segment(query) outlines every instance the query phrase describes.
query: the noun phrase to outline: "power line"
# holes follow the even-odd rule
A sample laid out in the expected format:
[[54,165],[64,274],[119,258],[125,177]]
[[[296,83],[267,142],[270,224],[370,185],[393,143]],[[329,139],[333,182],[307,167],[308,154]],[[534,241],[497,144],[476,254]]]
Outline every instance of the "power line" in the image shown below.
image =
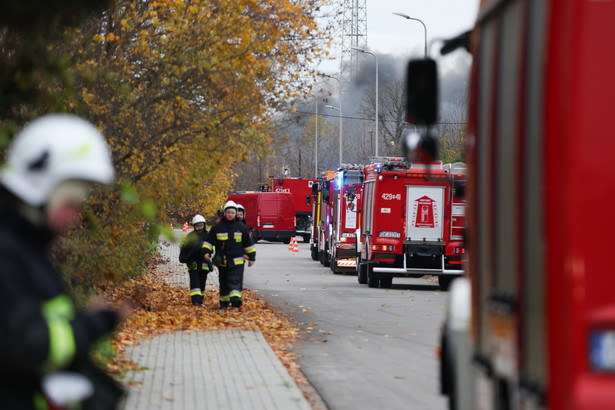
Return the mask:
[[[342,115],[342,119],[369,121],[375,121],[375,118],[369,118],[349,116]],[[468,122],[440,122],[433,125],[466,125]],[[326,117],[336,119],[338,119],[340,115],[319,113],[317,115],[322,117]],[[310,115],[315,115],[315,112],[296,111],[292,112],[293,111],[286,111],[291,113]],[[387,122],[395,122],[395,120],[380,120]]]

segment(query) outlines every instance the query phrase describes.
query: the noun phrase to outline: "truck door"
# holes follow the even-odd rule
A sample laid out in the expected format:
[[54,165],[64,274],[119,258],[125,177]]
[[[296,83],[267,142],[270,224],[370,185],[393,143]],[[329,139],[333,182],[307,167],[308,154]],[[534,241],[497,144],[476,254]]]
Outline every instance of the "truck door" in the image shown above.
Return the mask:
[[438,242],[443,240],[443,222],[444,208],[443,210],[445,188],[440,186],[417,186],[411,185],[406,187],[406,239],[414,241]]

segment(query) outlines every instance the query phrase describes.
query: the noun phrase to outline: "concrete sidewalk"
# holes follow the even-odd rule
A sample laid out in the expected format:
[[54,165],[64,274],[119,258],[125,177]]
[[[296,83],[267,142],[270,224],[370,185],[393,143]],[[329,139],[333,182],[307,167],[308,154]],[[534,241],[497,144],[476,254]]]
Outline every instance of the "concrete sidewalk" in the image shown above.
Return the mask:
[[[181,410],[198,409],[227,409],[231,410],[256,409],[293,409],[310,410],[311,406],[260,332],[241,330],[223,330],[206,332],[181,332],[158,336],[140,341],[139,345],[131,346],[126,349],[127,357],[137,363],[140,369],[127,373],[125,382],[131,385],[122,408],[127,410],[160,408]],[[179,248],[176,243],[161,240],[160,253],[167,261],[166,270],[172,273],[171,283],[188,288],[188,276],[184,268],[178,261]],[[218,286],[217,274],[209,274],[208,286]]]
[[127,356],[144,368],[127,374],[127,380],[139,383],[130,389],[124,408],[149,410],[153,408],[172,409],[231,409],[235,410],[250,409],[288,409],[309,410],[311,407],[294,381],[268,344],[260,332],[236,330],[205,332],[182,332],[154,337],[127,349]]

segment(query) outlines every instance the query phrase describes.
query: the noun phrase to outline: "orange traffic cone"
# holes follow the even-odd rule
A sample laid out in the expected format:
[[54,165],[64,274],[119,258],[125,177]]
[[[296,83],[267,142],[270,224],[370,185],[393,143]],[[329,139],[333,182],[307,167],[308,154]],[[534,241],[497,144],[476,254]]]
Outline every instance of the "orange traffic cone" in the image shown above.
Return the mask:
[[289,250],[292,252],[299,252],[298,245],[297,241],[295,237],[292,237],[291,240],[290,247],[289,245]]
[[189,227],[187,220],[184,224],[182,231],[183,232],[187,232],[189,228]]
[[174,227],[173,229],[173,224],[171,221],[170,226],[170,230],[173,231]]

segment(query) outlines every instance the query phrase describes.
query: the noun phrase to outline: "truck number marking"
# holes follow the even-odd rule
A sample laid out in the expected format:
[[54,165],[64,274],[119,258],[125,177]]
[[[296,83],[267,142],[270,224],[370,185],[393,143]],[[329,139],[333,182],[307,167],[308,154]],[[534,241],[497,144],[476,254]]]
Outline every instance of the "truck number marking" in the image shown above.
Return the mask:
[[383,193],[382,195],[382,199],[385,200],[401,200],[402,197],[401,194]]

